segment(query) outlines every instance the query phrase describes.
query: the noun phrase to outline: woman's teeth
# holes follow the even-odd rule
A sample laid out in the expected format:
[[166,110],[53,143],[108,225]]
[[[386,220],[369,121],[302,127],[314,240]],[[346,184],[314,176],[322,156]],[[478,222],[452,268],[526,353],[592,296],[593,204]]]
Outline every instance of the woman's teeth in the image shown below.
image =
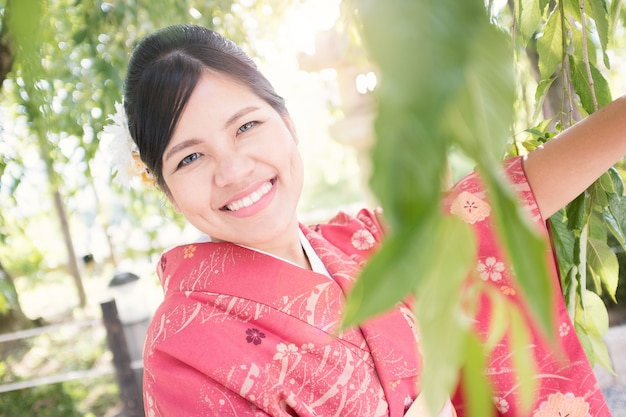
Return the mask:
[[258,201],[265,195],[270,191],[273,185],[271,182],[266,182],[256,191],[250,195],[243,198],[243,199],[235,201],[225,206],[230,211],[235,211],[250,206]]

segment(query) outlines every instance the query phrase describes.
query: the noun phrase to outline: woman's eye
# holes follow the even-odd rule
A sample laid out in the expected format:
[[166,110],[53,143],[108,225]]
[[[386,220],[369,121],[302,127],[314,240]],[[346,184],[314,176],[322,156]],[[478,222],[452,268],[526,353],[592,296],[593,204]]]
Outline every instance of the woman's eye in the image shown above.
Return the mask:
[[190,164],[194,161],[199,157],[199,154],[197,153],[193,153],[183,158],[179,164],[179,168]]
[[257,124],[257,122],[253,121],[243,124],[237,131],[238,134],[243,133],[249,130]]

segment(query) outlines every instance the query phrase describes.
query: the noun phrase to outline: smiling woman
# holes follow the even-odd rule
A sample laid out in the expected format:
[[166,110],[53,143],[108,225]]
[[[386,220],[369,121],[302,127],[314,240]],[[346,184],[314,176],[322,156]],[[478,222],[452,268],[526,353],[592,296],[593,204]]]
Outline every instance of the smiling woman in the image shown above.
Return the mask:
[[[322,416],[428,416],[420,395],[422,363],[419,353],[417,327],[409,303],[399,303],[384,314],[346,330],[339,329],[346,298],[363,266],[384,239],[378,211],[362,210],[355,216],[340,213],[328,223],[308,227],[298,223],[296,208],[303,186],[303,169],[295,126],[281,98],[252,62],[236,45],[209,29],[196,26],[172,26],[143,39],[129,62],[124,97],[130,132],[144,162],[171,203],[194,226],[211,237],[211,241],[177,246],[162,255],[157,270],[166,295],[150,326],[145,343],[144,401],[149,416]],[[591,177],[599,175],[626,152],[626,143],[620,132],[626,131],[621,115],[626,109],[626,100],[619,100],[586,122],[567,130],[559,141],[531,154],[524,162],[519,157],[506,162],[506,172],[530,218],[542,230],[542,218],[584,189]],[[558,353],[537,331],[529,345],[539,366],[534,416],[545,416],[549,406],[572,398],[582,411],[581,417],[608,416],[606,405],[574,332],[560,333]],[[481,277],[522,307],[524,303],[513,286],[511,267],[503,256],[493,233],[490,205],[479,178],[473,173],[456,185],[445,205],[451,214],[472,225],[479,244],[478,263]],[[496,392],[494,410],[504,415],[522,415],[519,385],[511,369],[509,344],[505,339],[495,350],[494,362],[489,364]],[[443,397],[436,416],[451,417],[466,407],[461,394],[454,403]],[[561,299],[554,300],[562,329],[573,328]],[[579,167],[588,159],[584,172],[568,176],[546,175],[546,171]],[[560,178],[559,192],[543,184],[544,178]],[[593,135],[603,125],[601,142]],[[486,314],[476,326],[490,322]],[[562,146],[565,141],[578,152]]]
[[301,265],[307,265],[297,237],[296,207],[301,193],[303,178],[302,162],[297,147],[297,140],[290,117],[286,112],[281,115],[269,104],[244,85],[229,76],[209,72],[201,76],[182,113],[164,153],[163,168],[163,179],[174,207],[197,228],[213,238],[241,244],[271,253]]
[[150,415],[288,415],[401,416],[417,396],[415,380],[419,367],[410,310],[402,306],[373,323],[337,336],[345,292],[382,235],[375,214],[366,210],[353,220],[340,216],[326,233],[345,249],[339,251],[327,238],[298,223],[295,210],[302,190],[303,170],[295,127],[281,97],[239,48],[216,33],[197,26],[171,26],[148,37],[138,46],[129,64],[124,100],[130,131],[149,170],[172,204],[193,225],[211,237],[211,242],[179,246],[163,255],[158,269],[166,294],[147,335],[145,355],[145,403]]

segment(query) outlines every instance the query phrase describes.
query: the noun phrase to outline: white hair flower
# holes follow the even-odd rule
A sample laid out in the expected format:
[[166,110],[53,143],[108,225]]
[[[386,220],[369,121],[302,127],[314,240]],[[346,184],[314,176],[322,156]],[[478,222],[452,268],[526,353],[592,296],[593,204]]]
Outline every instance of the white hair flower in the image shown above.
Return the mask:
[[103,133],[103,137],[110,161],[114,177],[113,181],[119,185],[126,187],[136,185],[140,182],[152,186],[155,184],[155,179],[141,159],[137,146],[132,139],[128,127],[128,121],[122,104],[115,102],[116,114],[109,115],[108,119],[113,123],[104,126]]

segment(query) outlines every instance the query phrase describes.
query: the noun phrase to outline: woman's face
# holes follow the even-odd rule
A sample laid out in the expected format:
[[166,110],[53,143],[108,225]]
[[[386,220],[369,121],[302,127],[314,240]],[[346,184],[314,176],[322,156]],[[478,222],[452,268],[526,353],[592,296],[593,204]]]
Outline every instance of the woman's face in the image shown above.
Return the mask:
[[169,197],[176,210],[182,213],[191,224],[213,238],[237,243],[274,253],[276,245],[286,244],[286,237],[293,237],[297,231],[296,208],[301,193],[303,178],[303,166],[297,147],[297,139],[289,116],[282,116],[247,87],[224,75],[207,72],[198,82],[181,116],[163,155],[163,176],[169,192]]

